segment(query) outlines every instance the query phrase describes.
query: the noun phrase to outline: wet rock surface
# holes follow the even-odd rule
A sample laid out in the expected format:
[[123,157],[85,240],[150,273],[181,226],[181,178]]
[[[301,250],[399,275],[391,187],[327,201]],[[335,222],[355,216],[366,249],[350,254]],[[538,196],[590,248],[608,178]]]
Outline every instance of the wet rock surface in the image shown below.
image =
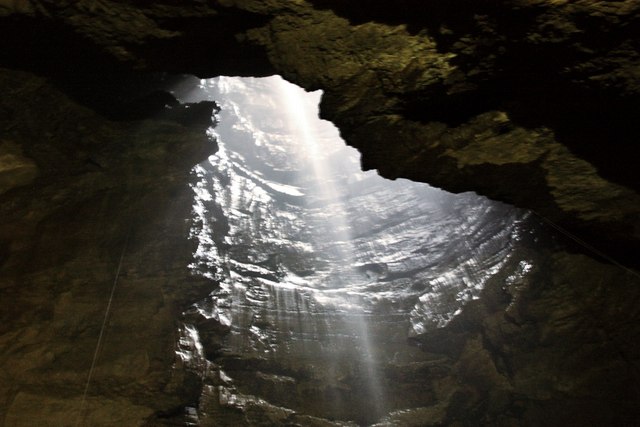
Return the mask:
[[[288,138],[301,138],[282,117],[286,102],[270,82],[221,78],[205,87],[223,104],[216,132],[221,151],[199,169],[197,191],[199,247],[193,268],[220,281],[220,289],[188,311],[187,320],[197,330],[217,388],[204,387],[198,410],[199,424],[246,425],[330,422],[364,425],[571,425],[632,423],[638,415],[635,405],[638,395],[628,375],[638,361],[637,345],[604,326],[636,319],[637,277],[617,266],[604,266],[582,255],[568,253],[550,232],[524,213],[472,195],[453,196],[410,183],[386,182],[374,175],[360,174],[344,148],[332,148],[329,130],[314,130],[333,178],[341,185],[334,199],[325,199],[319,211],[314,199],[328,195],[309,182],[308,147],[296,148]],[[326,222],[334,223],[343,210],[352,234],[349,256],[341,248],[340,235],[322,229]],[[301,422],[302,413],[315,417]],[[381,211],[371,200],[385,206]]]
[[[343,137],[363,154],[363,165],[391,178],[405,177],[457,192],[470,190],[532,209],[628,265],[637,266],[638,229],[637,120],[638,102],[637,1],[429,1],[371,2],[355,9],[345,2],[235,1],[0,1],[0,59],[3,94],[0,103],[0,301],[0,421],[5,425],[130,425],[332,425],[304,398],[291,410],[292,380],[312,382],[314,376],[258,358],[228,355],[231,328],[186,309],[217,286],[186,269],[197,245],[189,239],[192,195],[188,170],[212,151],[199,114],[188,114],[162,84],[133,99],[116,89],[158,79],[147,71],[190,72],[205,77],[221,74],[262,75],[278,73],[308,89],[323,88],[322,115],[338,124]],[[461,312],[443,328],[420,330],[411,340],[423,361],[382,371],[402,388],[398,404],[379,420],[382,425],[635,425],[638,419],[638,276],[573,244],[535,241],[536,231],[522,259],[507,260],[504,274],[496,274]],[[106,333],[86,399],[84,389],[120,257],[125,252]],[[250,280],[280,278],[271,270],[281,259],[254,260],[260,268],[242,271]],[[380,276],[389,273],[380,262],[362,264],[359,275]],[[291,256],[286,265],[299,276],[310,271],[308,263]],[[230,224],[219,221],[212,236],[229,234]],[[252,387],[274,396],[273,403],[253,395]],[[364,375],[345,377],[354,388]],[[256,327],[269,329],[269,322],[257,320]]]
[[[392,182],[359,170],[358,154],[344,146],[332,124],[316,120],[318,95],[311,96],[277,78],[247,79],[221,78],[206,82],[201,91],[223,103],[215,133],[220,152],[196,169],[200,180],[196,187],[197,234],[200,242],[194,267],[199,274],[214,277],[221,285],[210,298],[197,304],[189,317],[198,331],[206,358],[218,365],[233,386],[232,396],[242,408],[247,395],[302,414],[370,426],[387,413],[434,403],[434,391],[426,379],[445,375],[447,367],[434,365],[442,356],[428,356],[410,344],[407,337],[447,324],[467,302],[478,298],[486,281],[501,271],[510,258],[519,256],[516,247],[527,213],[471,194],[455,196],[409,181]],[[212,416],[203,412],[200,422]]]

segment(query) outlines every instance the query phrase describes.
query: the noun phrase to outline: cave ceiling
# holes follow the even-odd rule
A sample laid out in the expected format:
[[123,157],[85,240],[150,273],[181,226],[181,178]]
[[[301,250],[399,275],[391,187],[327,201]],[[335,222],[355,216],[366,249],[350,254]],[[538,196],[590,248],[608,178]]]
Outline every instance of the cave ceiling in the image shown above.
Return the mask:
[[638,53],[640,4],[636,1],[428,1],[404,0],[389,6],[388,2],[292,1],[5,1],[1,3],[3,64],[38,72],[51,78],[67,91],[82,96],[92,84],[86,76],[135,70],[194,74],[204,78],[217,75],[268,75],[276,73],[307,89],[323,89],[322,116],[338,125],[346,142],[362,151],[364,169],[377,169],[382,176],[422,181],[454,192],[471,191],[527,207],[556,223],[598,240],[609,250],[621,244],[630,249],[638,236],[638,176],[632,163],[637,154],[640,57]]

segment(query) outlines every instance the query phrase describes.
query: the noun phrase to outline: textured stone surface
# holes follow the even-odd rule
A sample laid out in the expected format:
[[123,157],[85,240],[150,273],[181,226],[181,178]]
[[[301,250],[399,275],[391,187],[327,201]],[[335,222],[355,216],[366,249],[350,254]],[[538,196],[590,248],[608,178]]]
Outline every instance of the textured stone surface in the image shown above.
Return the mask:
[[38,168],[32,160],[22,155],[21,147],[10,141],[3,141],[0,145],[0,194],[5,192],[13,188],[29,184],[34,180],[38,173]]
[[[318,94],[306,94],[277,78],[243,79],[225,77],[206,82],[198,95],[220,99],[219,125],[215,128],[220,152],[198,167],[197,203],[200,220],[195,228],[200,243],[196,258],[198,270],[219,280],[221,287],[191,310],[189,321],[199,333],[205,357],[221,367],[228,378],[226,409],[235,408],[249,412],[246,402],[264,402],[304,414],[368,426],[391,412],[437,404],[433,381],[445,377],[452,371],[440,355],[426,354],[408,342],[409,335],[442,326],[468,301],[479,296],[485,281],[503,270],[508,259],[520,259],[520,235],[527,235],[528,213],[472,194],[452,195],[407,180],[393,182],[360,170],[356,151],[344,146],[332,124],[316,119]],[[223,410],[213,413],[202,408],[199,422],[218,422]]]
[[[0,0],[0,66],[15,69],[0,71],[0,268],[0,419],[6,425],[74,425],[83,405],[88,425],[159,425],[197,401],[201,380],[184,371],[172,373],[180,310],[206,293],[207,284],[189,277],[186,268],[193,248],[187,240],[190,203],[187,171],[210,151],[202,126],[191,127],[192,114],[164,112],[175,100],[160,91],[133,105],[120,88],[141,82],[131,70],[193,73],[202,76],[279,74],[309,89],[324,89],[322,115],[338,124],[344,138],[363,153],[363,165],[391,178],[405,177],[454,191],[474,191],[535,210],[603,250],[636,266],[639,231],[638,146],[640,5],[639,1],[467,0],[332,1],[248,0],[190,1],[62,0]],[[387,424],[408,425],[545,425],[631,425],[638,422],[637,278],[616,267],[560,250],[544,255],[535,281],[523,283],[514,295],[502,295],[500,283],[487,289],[487,299],[466,309],[458,321],[435,335],[415,337],[424,350],[446,357],[435,372],[452,372],[424,379],[438,403],[389,416]],[[213,387],[199,401],[230,424],[322,424],[326,422],[250,400],[244,410],[221,409],[219,391]],[[81,398],[122,250],[126,252],[103,345],[85,403]],[[170,115],[158,120],[143,120],[153,113]]]
[[616,267],[595,263],[587,257],[563,252],[536,250],[530,254],[535,269],[525,280],[515,282],[505,295],[504,282],[499,279],[488,285],[483,298],[468,305],[446,330],[416,337],[423,349],[450,355],[454,381],[448,376],[439,382],[438,401],[447,403],[446,425],[475,425],[603,425],[627,425],[635,423],[638,417],[634,370],[640,355],[635,341],[636,327],[628,327],[640,314],[636,308],[638,278]]
[[331,0],[295,1],[194,1],[187,4],[170,1],[127,2],[110,0],[32,1],[2,3],[4,63],[33,68],[54,76],[64,85],[72,86],[65,62],[72,61],[91,73],[101,64],[122,65],[211,76],[219,74],[265,75],[276,72],[305,88],[325,90],[321,114],[337,124],[347,142],[363,152],[363,167],[376,169],[388,178],[406,177],[457,192],[473,190],[490,197],[529,207],[619,257],[637,246],[640,205],[637,192],[639,184],[632,161],[637,155],[640,59],[638,53],[640,4],[633,0],[610,2],[587,0],[572,2],[520,0],[484,1],[403,0],[395,4],[373,0],[357,4]]
[[[0,385],[0,417],[6,425],[76,425],[83,406],[84,425],[140,425],[153,413],[170,411],[181,405],[180,382],[171,382],[179,308],[211,287],[190,278],[186,268],[193,249],[187,239],[191,194],[188,184],[190,167],[216,148],[204,133],[214,106],[209,102],[207,121],[190,129],[170,120],[112,122],[73,102],[42,79],[26,73],[1,70],[0,79],[5,94],[1,103],[0,127],[11,143],[2,145],[13,151],[23,168],[40,171],[38,176],[18,174],[20,181],[1,195],[0,256],[1,267]],[[117,272],[118,282],[84,406],[82,397]]]

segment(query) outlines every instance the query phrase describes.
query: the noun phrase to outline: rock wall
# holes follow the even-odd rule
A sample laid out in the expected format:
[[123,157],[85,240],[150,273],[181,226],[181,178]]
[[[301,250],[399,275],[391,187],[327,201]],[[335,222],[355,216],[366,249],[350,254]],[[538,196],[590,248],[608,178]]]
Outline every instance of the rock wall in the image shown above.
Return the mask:
[[632,161],[637,155],[640,59],[638,53],[640,6],[636,0],[616,1],[487,0],[481,1],[403,0],[395,4],[374,0],[356,4],[329,0],[297,1],[194,1],[187,4],[170,1],[25,1],[1,1],[3,64],[38,70],[53,77],[68,90],[82,92],[69,73],[69,63],[86,74],[118,66],[211,76],[223,74],[256,76],[277,73],[307,89],[324,89],[322,115],[338,125],[346,141],[363,152],[363,166],[389,178],[405,177],[457,192],[470,190],[528,208],[573,231],[605,251],[635,264],[628,251],[637,248],[639,215],[638,178]]
[[[457,192],[470,190],[531,209],[626,263],[637,267],[639,184],[634,164],[637,157],[639,2],[525,0],[360,2],[268,0],[173,1],[79,0],[0,0],[0,176],[0,301],[0,418],[6,426],[57,425],[161,425],[198,399],[199,381],[173,369],[180,312],[215,286],[187,272],[193,248],[188,239],[190,208],[189,169],[215,148],[203,133],[213,104],[183,110],[163,89],[142,87],[155,71],[201,75],[280,75],[308,89],[323,89],[322,115],[337,124],[347,142],[363,152],[363,166],[389,178],[406,177]],[[505,297],[498,283],[441,335],[416,337],[416,345],[447,358],[422,376],[436,403],[408,414],[395,414],[387,422],[403,425],[473,425],[477,420],[496,425],[631,425],[637,420],[638,324],[636,275],[584,256],[558,251],[546,255],[534,282],[521,284],[521,290]],[[114,282],[118,285],[86,399],[84,389]],[[252,419],[234,412],[233,423],[258,424],[269,417]],[[145,94],[135,101],[126,94],[132,87]]]
[[207,294],[212,286],[209,281],[190,277],[187,267],[194,247],[188,239],[192,192],[188,185],[190,168],[214,150],[216,145],[206,137],[205,130],[210,123],[213,104],[192,105],[190,110],[176,107],[170,116],[144,120],[113,122],[77,104],[42,79],[31,74],[3,69],[0,73],[0,83],[4,94],[0,103],[0,155],[2,170],[0,241],[2,245],[0,287],[1,312],[0,343],[0,420],[7,426],[60,425],[142,425],[150,415],[170,412],[184,405],[185,383],[172,371],[180,314],[189,304]]

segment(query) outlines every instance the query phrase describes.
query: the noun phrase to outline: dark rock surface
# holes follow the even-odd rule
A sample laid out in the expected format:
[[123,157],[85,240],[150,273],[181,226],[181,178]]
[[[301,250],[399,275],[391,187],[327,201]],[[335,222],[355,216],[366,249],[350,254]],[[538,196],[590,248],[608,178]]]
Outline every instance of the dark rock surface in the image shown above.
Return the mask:
[[[344,139],[362,153],[362,165],[390,178],[405,177],[456,192],[470,190],[533,210],[628,265],[637,267],[640,201],[637,168],[639,127],[639,1],[510,0],[295,1],[285,0],[154,1],[98,0],[0,0],[0,236],[0,422],[7,426],[77,425],[82,407],[85,425],[159,425],[186,422],[184,407],[198,403],[228,425],[328,425],[325,421],[248,398],[243,410],[224,407],[219,389],[227,380],[192,372],[212,368],[199,356],[186,362],[174,356],[176,346],[192,353],[198,349],[180,326],[182,310],[212,290],[213,284],[188,272],[194,245],[188,240],[191,199],[189,170],[214,149],[204,132],[212,104],[182,108],[167,91],[174,74],[262,76],[277,73],[308,89],[323,89],[322,115],[338,126]],[[634,273],[564,248],[534,250],[537,269],[505,295],[503,277],[486,286],[485,298],[472,304],[446,328],[415,337],[415,343],[443,360],[417,374],[432,398],[423,406],[389,415],[386,425],[633,425],[638,423],[638,282]],[[83,403],[84,388],[112,286],[124,251],[113,308],[87,396]],[[200,324],[211,350],[225,331],[214,324]],[[288,383],[284,377],[263,377],[265,384]],[[154,79],[165,83],[146,87]]]
[[405,177],[456,192],[471,190],[534,210],[553,221],[582,234],[589,241],[634,263],[627,250],[637,249],[639,205],[637,190],[639,184],[633,163],[638,154],[638,40],[640,5],[634,0],[616,2],[519,0],[489,1],[402,1],[392,6],[377,0],[355,3],[325,0],[307,2],[275,1],[197,1],[185,4],[175,2],[79,1],[5,1],[0,4],[3,64],[36,70],[55,77],[64,87],[77,79],[69,74],[69,63],[86,73],[130,67],[212,76],[221,74],[262,76],[276,72],[307,89],[324,89],[322,115],[338,125],[346,142],[363,152],[363,166],[390,178]]
[[[143,121],[112,122],[77,104],[42,79],[27,73],[2,69],[0,75],[4,95],[0,103],[4,173],[15,178],[3,181],[0,208],[1,214],[0,239],[2,243],[0,287],[1,312],[0,341],[0,418],[5,426],[66,425],[141,425],[151,415],[177,409],[184,404],[180,394],[184,384],[172,374],[179,311],[208,292],[211,284],[206,280],[189,277],[187,267],[194,246],[183,236],[187,235],[192,194],[188,184],[190,166],[207,157],[216,147],[204,134],[215,104],[205,102],[200,108],[208,109],[208,119],[188,128],[171,120],[150,119]],[[83,403],[84,390],[117,272],[117,285],[90,383]]]

